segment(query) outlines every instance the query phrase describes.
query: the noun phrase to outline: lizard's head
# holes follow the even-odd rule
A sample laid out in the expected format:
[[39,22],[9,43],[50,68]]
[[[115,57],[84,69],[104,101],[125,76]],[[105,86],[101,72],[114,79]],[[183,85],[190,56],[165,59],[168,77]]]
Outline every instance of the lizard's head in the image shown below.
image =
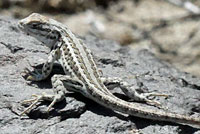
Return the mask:
[[21,20],[18,24],[19,28],[23,30],[23,31],[29,35],[29,34],[34,37],[38,40],[44,43],[47,47],[51,48],[60,37],[61,36],[59,30],[59,29],[56,25],[55,21],[46,17],[36,13],[32,13],[31,15]]

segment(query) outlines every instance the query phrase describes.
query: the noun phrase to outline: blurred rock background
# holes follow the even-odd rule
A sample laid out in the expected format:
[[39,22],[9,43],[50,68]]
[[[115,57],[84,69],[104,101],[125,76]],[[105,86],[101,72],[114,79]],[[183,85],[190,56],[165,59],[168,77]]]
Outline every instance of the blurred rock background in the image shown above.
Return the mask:
[[188,0],[190,1],[182,0],[0,0],[0,15],[11,16],[20,19],[25,17],[33,12],[37,12],[55,19],[65,24],[77,35],[84,36],[87,34],[91,34],[103,39],[109,39],[117,41],[122,45],[128,45],[132,48],[145,48],[154,53],[157,57],[170,63],[180,70],[191,73],[196,76],[200,76],[200,9],[199,11],[200,4],[200,0]]

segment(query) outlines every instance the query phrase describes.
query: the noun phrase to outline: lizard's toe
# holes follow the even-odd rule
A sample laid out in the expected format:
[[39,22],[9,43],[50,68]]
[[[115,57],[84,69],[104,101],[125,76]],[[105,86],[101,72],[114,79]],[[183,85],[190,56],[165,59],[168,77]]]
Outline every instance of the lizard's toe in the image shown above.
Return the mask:
[[150,93],[144,93],[142,94],[146,97],[144,98],[147,98],[151,100],[155,98],[157,96],[168,98],[170,96],[166,94],[161,94],[152,92]]
[[21,103],[24,104],[25,103],[29,103],[33,102],[30,106],[25,109],[20,115],[21,116],[26,113],[34,107],[37,103],[38,102],[43,99],[43,95],[34,95],[36,94],[32,95],[32,96],[36,97],[35,98],[27,100],[25,100]]

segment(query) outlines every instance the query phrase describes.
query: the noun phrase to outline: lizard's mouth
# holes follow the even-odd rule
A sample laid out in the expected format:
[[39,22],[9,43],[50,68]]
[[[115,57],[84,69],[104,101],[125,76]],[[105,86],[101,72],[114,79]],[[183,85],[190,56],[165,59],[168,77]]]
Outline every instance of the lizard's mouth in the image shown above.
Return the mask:
[[19,21],[18,26],[18,28],[22,30],[22,31],[28,35],[30,35],[30,34],[26,28],[25,27],[23,22]]
[[28,31],[27,33],[27,29],[26,31],[23,26],[19,23],[18,24],[19,29],[20,29],[25,33],[28,35],[30,35]]
[[23,31],[26,32],[24,24],[20,21],[18,23],[18,28]]
[[19,21],[18,26],[19,28],[23,30],[23,27],[21,23]]

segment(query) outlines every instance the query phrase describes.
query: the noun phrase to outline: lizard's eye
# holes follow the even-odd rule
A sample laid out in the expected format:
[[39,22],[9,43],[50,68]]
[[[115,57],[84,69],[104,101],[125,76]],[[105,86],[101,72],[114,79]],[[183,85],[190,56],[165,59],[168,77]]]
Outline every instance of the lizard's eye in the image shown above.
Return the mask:
[[33,28],[37,27],[39,25],[36,23],[32,23],[31,26]]

